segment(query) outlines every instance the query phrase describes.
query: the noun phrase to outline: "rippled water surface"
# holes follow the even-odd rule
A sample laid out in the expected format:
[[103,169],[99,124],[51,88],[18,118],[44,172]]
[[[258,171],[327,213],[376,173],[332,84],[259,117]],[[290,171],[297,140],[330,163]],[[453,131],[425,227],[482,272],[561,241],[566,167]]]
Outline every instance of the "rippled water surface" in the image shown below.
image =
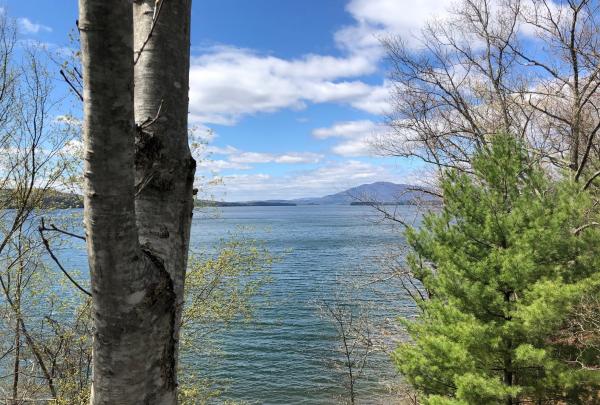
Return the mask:
[[[293,207],[234,207],[205,212],[196,210],[192,227],[191,250],[211,255],[219,241],[243,227],[246,236],[263,241],[270,252],[283,259],[275,265],[265,298],[258,301],[254,322],[248,323],[239,322],[219,336],[220,355],[195,359],[200,375],[208,375],[220,381],[228,381],[225,399],[261,404],[338,404],[346,393],[339,373],[331,366],[338,341],[332,323],[319,316],[315,303],[335,297],[349,284],[357,284],[351,295],[353,301],[371,303],[374,309],[371,315],[374,321],[393,320],[403,313],[411,313],[410,303],[399,288],[389,285],[378,285],[375,291],[365,282],[378,268],[379,259],[386,254],[397,252],[402,244],[402,235],[398,229],[380,221],[381,217],[368,207],[354,206],[297,206]],[[358,404],[396,404],[384,384],[396,376],[388,354],[377,354],[369,358],[365,374],[358,386]],[[86,257],[84,245],[66,252],[65,262],[72,267],[86,268]],[[414,207],[398,207],[404,217],[415,218]],[[77,211],[74,216],[80,218],[81,212]]]
[[[250,227],[252,236],[265,241],[267,246],[274,254],[283,256],[283,260],[275,266],[272,283],[268,286],[269,304],[259,307],[255,323],[248,325],[238,325],[224,336],[223,358],[212,367],[216,376],[230,379],[231,383],[226,397],[237,400],[245,400],[263,404],[336,404],[344,391],[339,376],[328,363],[337,342],[332,324],[321,318],[315,308],[315,302],[335,296],[346,282],[355,281],[360,282],[365,274],[377,270],[378,259],[403,243],[399,229],[381,223],[380,218],[370,207],[350,206],[298,206],[294,207],[242,207],[222,208],[219,215],[196,213],[192,230],[192,250],[207,251],[228,232],[234,232],[237,226]],[[359,386],[361,403],[391,403],[380,380],[394,375],[388,356],[378,355],[368,365],[371,371]],[[384,300],[366,286],[353,292],[357,300],[375,300],[378,317],[394,317],[400,315],[393,310],[402,306],[403,296],[397,296],[398,302],[389,302],[389,294]],[[409,218],[413,216],[411,207],[401,207]]]

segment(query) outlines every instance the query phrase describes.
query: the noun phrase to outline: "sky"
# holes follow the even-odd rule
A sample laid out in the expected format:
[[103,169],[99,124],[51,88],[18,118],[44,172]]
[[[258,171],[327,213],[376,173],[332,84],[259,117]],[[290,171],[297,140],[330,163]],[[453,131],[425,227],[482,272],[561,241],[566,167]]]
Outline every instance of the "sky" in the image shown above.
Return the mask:
[[[399,36],[409,43],[416,38],[421,27],[430,19],[439,17],[451,0],[194,0],[192,22],[189,120],[195,139],[206,143],[199,155],[198,182],[203,184],[216,177],[222,181],[204,188],[204,194],[230,201],[315,197],[335,193],[357,185],[379,181],[418,183],[419,162],[408,159],[378,156],[368,139],[386,132],[385,117],[390,108],[390,83],[380,38]],[[4,0],[8,15],[17,19],[21,40],[44,42],[49,49],[62,50],[74,45],[68,41],[77,17],[77,0]],[[66,91],[64,84],[57,79],[58,88]]]

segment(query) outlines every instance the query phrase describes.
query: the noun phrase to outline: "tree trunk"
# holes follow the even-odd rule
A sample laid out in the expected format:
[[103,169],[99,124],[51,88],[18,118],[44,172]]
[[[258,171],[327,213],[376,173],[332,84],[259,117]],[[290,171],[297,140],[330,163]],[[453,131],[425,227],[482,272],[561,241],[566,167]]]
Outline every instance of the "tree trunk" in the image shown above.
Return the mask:
[[144,248],[160,259],[172,279],[176,300],[175,321],[173,339],[178,342],[186,271],[193,206],[193,186],[196,163],[191,155],[188,142],[188,113],[191,0],[136,0],[134,4],[135,121],[137,126],[136,143],[136,193],[135,210],[140,242]]
[[[136,155],[133,92],[133,23],[131,2],[120,0],[80,0],[79,26],[81,33],[82,59],[84,82],[84,107],[85,179],[84,212],[92,288],[94,325],[92,404],[176,404],[176,363],[178,299],[175,292],[181,287],[169,276],[171,256],[187,255],[188,228],[173,229],[173,238],[178,236],[185,240],[185,251],[171,252],[173,244],[159,249],[148,237],[152,221],[156,220],[159,227],[172,217],[168,211],[161,217],[151,203],[136,214],[136,167],[140,156],[138,144]],[[187,201],[188,195],[174,194],[177,189],[159,188],[154,196],[156,202],[172,198]],[[162,156],[161,148],[154,149],[151,140],[147,146]],[[143,156],[151,162],[157,158],[149,152]],[[156,213],[150,220],[144,209]],[[149,180],[146,189],[154,191]],[[166,233],[157,236],[162,239]]]
[[16,317],[15,322],[15,333],[14,340],[15,350],[13,368],[13,378],[12,397],[16,403],[18,396],[19,381],[20,371],[20,360],[21,362],[20,353],[21,346],[20,325],[18,320]]
[[21,351],[21,326],[19,322],[21,315],[21,301],[22,295],[21,286],[22,274],[24,266],[22,255],[22,246],[19,238],[18,249],[19,258],[18,263],[18,268],[16,280],[15,294],[15,298],[14,300],[16,312],[15,317],[15,328],[14,343],[15,351],[13,369],[13,380],[12,397],[16,402],[18,398],[19,381],[20,373]]

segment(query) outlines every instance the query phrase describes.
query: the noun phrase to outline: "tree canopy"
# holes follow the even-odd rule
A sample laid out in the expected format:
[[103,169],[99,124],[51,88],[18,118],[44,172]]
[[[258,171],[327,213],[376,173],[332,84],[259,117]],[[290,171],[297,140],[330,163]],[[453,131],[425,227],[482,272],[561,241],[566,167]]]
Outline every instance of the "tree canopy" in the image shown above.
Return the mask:
[[511,136],[499,135],[487,146],[478,151],[473,160],[473,176],[453,170],[445,172],[441,184],[446,203],[440,212],[427,214],[420,229],[410,228],[405,235],[413,253],[406,259],[412,273],[421,283],[420,296],[416,301],[421,314],[415,319],[404,321],[410,341],[400,345],[394,355],[397,366],[428,404],[516,404],[526,400],[542,403],[565,401],[570,404],[587,403],[597,395],[600,379],[598,373],[580,365],[584,359],[598,355],[597,351],[583,349],[560,334],[578,303],[600,285],[599,227],[585,225],[592,214],[591,197],[569,178],[554,182],[538,164],[529,159],[523,147]]

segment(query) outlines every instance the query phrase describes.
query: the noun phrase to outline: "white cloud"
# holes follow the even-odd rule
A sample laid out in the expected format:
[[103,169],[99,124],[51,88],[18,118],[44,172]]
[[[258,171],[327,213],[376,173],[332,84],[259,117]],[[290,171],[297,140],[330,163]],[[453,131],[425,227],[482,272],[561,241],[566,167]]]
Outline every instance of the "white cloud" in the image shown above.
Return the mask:
[[331,127],[325,128],[319,128],[313,131],[313,136],[320,139],[335,137],[354,138],[358,136],[362,136],[366,133],[370,133],[376,129],[376,125],[373,121],[367,120],[362,120],[360,121],[352,121],[337,123]]
[[263,164],[267,163],[288,164],[316,164],[323,160],[324,155],[311,152],[292,152],[279,154],[269,153],[243,151],[229,145],[225,147],[211,146],[206,147],[204,158],[213,155],[220,155],[226,157],[223,159],[211,160],[210,158],[204,159],[207,162],[200,165],[217,171],[227,169],[248,170],[252,168],[251,164]]
[[82,159],[84,155],[84,150],[85,150],[83,141],[78,139],[74,139],[65,143],[65,145],[61,148],[60,153],[61,155],[66,156],[81,158]]
[[227,155],[233,154],[239,151],[235,148],[234,147],[229,145],[225,147],[220,147],[212,145],[207,146],[207,152],[212,154]]
[[335,33],[336,43],[342,52],[342,56],[308,54],[294,59],[285,59],[231,46],[222,46],[210,48],[203,54],[192,59],[190,73],[190,112],[192,122],[233,125],[245,116],[260,113],[271,113],[284,109],[303,109],[310,103],[341,103],[375,115],[385,114],[389,109],[389,83],[378,86],[369,85],[360,79],[377,71],[385,52],[379,39],[392,35],[398,35],[406,39],[416,36],[428,20],[437,17],[441,18],[447,15],[447,9],[453,0],[350,0],[345,10],[355,19],[354,24],[344,27]]
[[[434,21],[443,21],[449,19],[460,2],[459,0],[352,0],[347,4],[346,9],[357,22],[353,25],[343,28],[336,33],[336,39],[340,46],[353,51],[358,50],[376,52],[376,48],[380,48],[380,40],[392,36],[399,36],[409,46],[420,48],[421,33],[428,23]],[[488,4],[494,14],[506,14],[505,5],[502,1],[493,1]],[[547,5],[554,16],[559,15],[560,6],[553,1],[548,1]],[[524,0],[521,5],[523,10],[530,11],[534,8],[535,0]],[[533,35],[535,30],[530,26],[521,26],[521,32],[529,36]],[[546,8],[538,5],[537,9],[543,13]]]
[[190,112],[192,121],[225,125],[233,125],[245,116],[260,113],[270,113],[285,109],[303,109],[310,103],[341,103],[375,115],[386,114],[389,109],[389,83],[378,86],[369,85],[359,79],[376,72],[385,53],[379,39],[392,35],[398,35],[406,39],[417,35],[429,19],[447,15],[447,9],[453,0],[350,0],[345,10],[355,19],[354,24],[344,27],[335,33],[335,40],[343,56],[309,54],[293,59],[285,59],[231,46],[222,46],[210,48],[202,55],[192,58],[190,73]]
[[223,177],[223,184],[212,190],[223,199],[233,201],[274,199],[290,199],[308,197],[318,197],[343,191],[349,188],[366,183],[386,180],[400,183],[412,180],[410,177],[397,175],[393,167],[372,164],[354,160],[348,160],[343,162],[334,162],[313,170],[302,171],[282,176],[274,176],[266,174],[244,174],[227,176]]
[[22,18],[18,18],[17,21],[19,27],[22,32],[26,34],[37,34],[41,32],[52,32],[52,28],[48,26],[32,22],[29,18],[24,17]]
[[212,152],[218,154],[229,155],[229,160],[238,163],[317,163],[325,157],[320,154],[309,152],[293,152],[282,154],[275,154],[255,152],[245,152],[231,146],[228,146],[224,148],[217,147],[212,149]]
[[359,121],[352,121],[337,123],[331,127],[325,128],[319,128],[313,131],[313,136],[318,139],[335,138],[339,138],[343,140],[331,149],[336,154],[348,157],[367,156],[371,156],[375,154],[372,144],[373,139],[385,131],[385,127],[370,120],[363,120]]
[[70,115],[59,115],[54,118],[54,122],[58,124],[67,126],[72,127],[81,128],[83,124],[82,120],[74,116]]
[[277,163],[286,164],[314,163],[319,163],[324,157],[323,155],[314,153],[305,152],[303,153],[292,153],[280,155],[276,157],[274,161]]
[[204,159],[199,161],[198,166],[200,168],[205,169],[212,172],[219,172],[222,170],[232,169],[239,170],[248,170],[252,168],[251,166],[239,163],[229,161],[225,160],[218,160]]
[[346,27],[337,32],[335,38],[339,45],[354,52],[368,52],[383,55],[380,40],[391,36],[399,36],[408,44],[417,47],[420,32],[425,26],[427,22],[433,19],[443,19],[448,16],[450,7],[456,0],[351,0],[346,8],[356,21],[354,25]]
[[368,136],[362,137],[364,138],[353,139],[339,144],[333,147],[332,150],[335,154],[348,157],[371,156],[375,154],[375,151],[370,141],[371,138]]
[[363,97],[358,98],[350,104],[355,108],[367,112],[374,115],[384,116],[390,114],[391,112],[392,82],[386,81],[380,86],[371,87],[370,92]]
[[357,100],[367,98],[374,92],[373,87],[353,78],[373,73],[377,67],[377,60],[361,55],[350,55],[346,57],[335,57],[323,55],[307,55],[298,59],[288,60],[256,53],[249,50],[231,47],[218,47],[201,56],[193,58],[190,71],[190,105],[191,121],[198,122],[231,125],[236,123],[242,116],[265,112],[274,112],[285,108],[302,109],[309,103],[319,103],[334,102],[351,104]]
[[436,18],[444,18],[449,14],[449,9],[456,0],[353,0],[348,3],[346,10],[362,25],[366,24],[381,27],[393,32],[395,34],[417,34],[427,21]]
[[236,163],[268,163],[273,161],[274,157],[273,155],[265,153],[253,152],[244,152],[238,151],[230,156],[229,160]]

